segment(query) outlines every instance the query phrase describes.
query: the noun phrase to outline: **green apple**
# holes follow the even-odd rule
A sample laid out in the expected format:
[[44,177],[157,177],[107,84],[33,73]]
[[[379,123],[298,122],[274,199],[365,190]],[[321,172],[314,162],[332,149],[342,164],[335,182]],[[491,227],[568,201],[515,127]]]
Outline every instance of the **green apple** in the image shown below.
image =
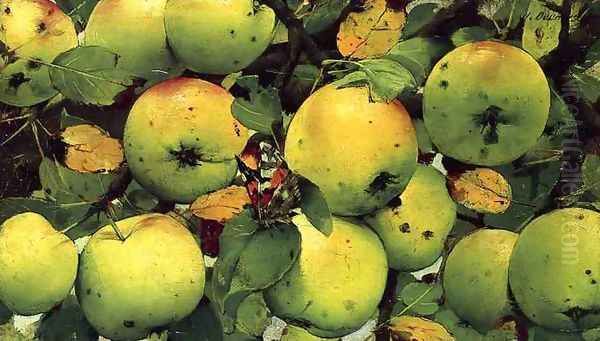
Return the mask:
[[298,227],[302,237],[301,250],[298,260],[279,282],[265,291],[265,299],[273,314],[281,317],[294,324],[299,324],[312,334],[323,337],[335,337],[348,334],[358,329],[372,317],[384,292],[387,275],[387,263],[384,249],[376,234],[367,227],[352,220],[334,217],[332,233],[327,237],[310,224],[304,215],[294,217],[293,221]]
[[231,183],[237,172],[236,154],[240,153],[244,147],[248,137],[248,130],[236,121],[230,112],[234,97],[221,87],[199,79],[181,77],[162,82],[150,88],[136,101],[130,112],[125,125],[124,138],[125,155],[133,176],[143,187],[162,199],[185,203],[191,202],[201,195],[226,187]]
[[319,337],[309,333],[308,331],[302,328],[291,325],[287,325],[284,330],[280,341],[325,341],[329,340],[332,341],[336,340],[340,340],[340,338],[325,338]]
[[292,120],[288,130],[285,145],[285,154],[289,167],[294,171],[306,177],[319,186],[325,197],[332,212],[341,215],[350,216],[366,214],[383,207],[390,200],[401,193],[416,170],[417,160],[417,140],[415,131],[408,113],[400,102],[376,103],[370,101],[368,88],[362,87],[339,88],[330,84],[318,90],[304,102]]
[[405,190],[397,200],[393,200],[385,207],[364,218],[375,231],[383,241],[387,255],[389,266],[394,269],[401,271],[412,271],[422,269],[434,263],[440,256],[444,248],[444,243],[453,226],[456,219],[456,204],[449,195],[446,186],[446,179],[441,173],[431,166],[418,165],[417,169]]
[[77,272],[78,259],[77,250],[73,242],[65,235],[55,230],[49,221],[39,214],[31,212],[26,212],[14,216],[6,220],[0,228],[0,300],[14,313],[22,315],[33,315],[49,311],[66,298],[73,286]]
[[120,55],[119,63],[120,67],[140,77],[148,79],[164,78],[181,70],[167,45],[166,32],[164,26],[164,13],[167,0],[150,0],[142,1],[120,0],[101,0],[94,8],[85,31],[85,44],[103,46]]
[[502,318],[511,314],[511,306],[509,301],[508,280],[508,271],[510,256],[518,236],[516,233],[504,230],[480,229],[468,235],[457,243],[447,259],[443,273],[443,285],[447,304],[457,315],[483,333],[498,326]]
[[115,224],[126,239],[121,241],[111,225],[105,226],[93,235],[82,252],[76,287],[76,292],[83,311],[90,324],[102,335],[114,340],[140,339],[148,335],[151,330],[181,320],[193,311],[203,296],[205,281],[205,270],[202,252],[193,235],[181,224],[169,216],[158,214],[145,214],[121,220]]
[[479,41],[460,46],[446,55],[438,62],[429,76],[424,88],[423,113],[425,125],[433,142],[443,154],[469,164],[493,166],[508,163],[518,158],[536,144],[544,129],[549,115],[550,101],[550,92],[547,80],[539,64],[523,50],[508,44],[492,41]]
[[0,0],[0,21],[1,25],[0,36],[0,41],[10,53],[0,59],[0,102],[16,106],[31,106],[44,101],[54,96],[58,93],[51,83],[47,66],[34,61],[39,60],[46,63],[51,62],[61,53],[77,46],[77,36],[74,25],[70,18],[60,10],[58,6],[49,0]]
[[196,72],[212,74],[227,74],[238,71],[246,67],[262,54],[269,45],[273,37],[276,24],[276,18],[274,12],[268,7],[264,5],[257,5],[251,0],[231,0],[225,1],[203,0],[168,0],[166,5],[165,24],[168,41],[178,59],[188,68]]
[[573,332],[600,326],[600,314],[598,308],[600,304],[600,224],[600,213],[582,208],[567,208],[552,211],[537,218],[526,226],[517,241],[510,262],[509,277],[511,289],[520,308],[527,317],[544,328],[566,332]]

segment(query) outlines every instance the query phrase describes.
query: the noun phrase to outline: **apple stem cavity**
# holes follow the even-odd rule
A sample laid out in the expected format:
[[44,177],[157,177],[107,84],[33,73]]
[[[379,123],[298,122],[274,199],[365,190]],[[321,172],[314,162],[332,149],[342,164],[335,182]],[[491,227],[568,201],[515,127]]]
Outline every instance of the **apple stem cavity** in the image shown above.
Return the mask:
[[200,166],[202,165],[201,161],[202,155],[197,148],[186,146],[181,143],[179,149],[175,150],[170,150],[169,153],[178,163],[179,168],[191,167]]
[[486,145],[495,144],[499,143],[499,138],[498,134],[497,127],[499,123],[505,124],[507,123],[499,114],[504,110],[496,105],[492,105],[487,108],[480,114],[476,115],[475,120],[481,127],[481,133],[484,137],[484,142]]

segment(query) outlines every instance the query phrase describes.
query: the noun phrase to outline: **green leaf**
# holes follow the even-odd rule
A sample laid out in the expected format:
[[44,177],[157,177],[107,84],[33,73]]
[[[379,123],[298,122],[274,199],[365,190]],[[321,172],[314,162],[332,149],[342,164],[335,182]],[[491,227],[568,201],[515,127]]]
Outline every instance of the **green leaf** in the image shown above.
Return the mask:
[[600,100],[600,61],[597,64],[587,69],[581,67],[575,66],[572,67],[570,73],[570,77],[578,92],[587,102],[594,104]]
[[456,340],[465,341],[484,341],[483,336],[474,329],[470,327],[466,326],[454,312],[446,307],[442,307],[434,316],[434,320],[442,325],[449,331],[450,331]]
[[301,199],[300,206],[303,212],[311,224],[320,231],[327,236],[331,234],[333,228],[332,217],[329,207],[325,199],[324,195],[321,191],[318,186],[313,183],[309,180],[303,177],[299,177],[300,179],[299,183],[300,187]]
[[347,7],[351,0],[317,0],[311,2],[312,10],[302,18],[306,31],[311,34],[318,33],[325,30],[336,22],[340,16],[343,10]]
[[70,115],[64,108],[61,112],[60,117],[60,129],[63,130],[69,127],[78,125],[89,124],[94,124],[82,118],[76,116]]
[[437,38],[429,38],[418,37],[402,41],[395,45],[384,57],[384,58],[393,60],[400,63],[411,72],[419,85],[423,84],[429,73],[437,61],[451,49],[450,44],[445,40]]
[[96,341],[98,338],[98,334],[87,321],[79,304],[76,297],[70,294],[62,303],[58,309],[54,309],[43,317],[37,332],[40,341],[62,341],[66,340],[91,341]]
[[587,154],[584,162],[582,168],[583,177],[585,189],[597,199],[600,199],[600,156],[592,154]]
[[210,303],[203,301],[198,306],[191,315],[171,326],[168,331],[168,341],[223,341],[223,333],[222,326],[217,313],[214,308]]
[[282,120],[282,108],[277,89],[271,87],[267,88],[262,87],[259,83],[258,76],[253,75],[251,76],[245,76],[238,78],[237,84],[249,92],[249,100],[239,97],[234,100],[232,107],[232,115],[242,124],[248,128],[266,134],[271,134],[273,124]]
[[113,104],[117,96],[133,85],[132,76],[125,71],[118,68],[119,56],[105,48],[97,46],[80,46],[65,52],[56,57],[53,63],[48,64],[51,79],[55,87],[66,97],[76,102],[97,105],[109,105]]
[[236,328],[246,334],[258,337],[262,336],[264,332],[271,320],[271,314],[265,302],[262,292],[258,292],[250,295],[244,299],[238,307],[236,321]]
[[409,3],[406,7],[408,13],[405,26],[404,27],[401,35],[404,39],[409,38],[424,32],[442,22],[446,19],[454,17],[454,13],[460,9],[468,1],[460,0],[440,0],[433,2],[429,0],[417,0]]
[[439,307],[439,302],[443,294],[442,286],[438,284],[432,284],[422,283],[411,283],[407,285],[401,290],[399,299],[406,305],[406,312],[424,316],[432,315],[438,311]]
[[294,225],[280,225],[256,232],[241,253],[232,276],[230,288],[224,299],[225,314],[234,318],[239,305],[250,293],[265,289],[280,280],[291,268],[300,253],[300,234]]
[[[560,14],[547,7],[546,0],[531,0],[529,4],[528,13],[523,30],[522,43],[523,49],[530,53],[536,59],[540,59],[555,49],[559,43],[559,35],[562,27],[560,18]],[[558,5],[562,5],[562,0],[549,0],[549,2]]]
[[472,26],[470,27],[464,27],[457,30],[452,34],[451,39],[453,44],[457,47],[471,42],[480,41],[486,40],[493,37],[493,33],[486,29],[482,27],[478,26]]
[[94,8],[99,1],[100,0],[56,0],[56,4],[60,7],[62,11],[71,17],[73,21],[79,25],[83,29],[86,25],[89,18]]

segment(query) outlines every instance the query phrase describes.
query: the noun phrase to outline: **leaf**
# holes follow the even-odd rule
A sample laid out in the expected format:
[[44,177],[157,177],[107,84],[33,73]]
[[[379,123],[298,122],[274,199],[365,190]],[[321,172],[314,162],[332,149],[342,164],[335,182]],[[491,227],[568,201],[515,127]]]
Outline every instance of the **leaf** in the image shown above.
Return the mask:
[[97,173],[114,172],[121,166],[125,159],[123,148],[120,141],[111,137],[103,130],[96,126],[88,124],[84,124],[67,127],[60,134],[60,139],[65,145],[66,150],[64,158],[64,163],[69,169],[83,173]]
[[592,67],[585,69],[575,66],[571,67],[570,76],[573,84],[583,99],[592,104],[596,103],[600,98],[600,62]]
[[361,59],[372,57],[378,57],[387,53],[398,41],[406,19],[403,9],[393,8],[387,0],[366,0],[358,12],[351,12],[340,25],[337,37],[337,45],[338,49],[343,56]]
[[517,28],[524,18],[528,15],[527,13],[530,0],[486,0],[479,3],[478,12],[480,15],[494,23],[494,25],[502,26],[501,31],[503,33]]
[[433,321],[417,317],[409,316],[394,317],[390,322],[388,328],[392,335],[392,339],[397,340],[424,341],[455,341],[454,337],[441,325]]
[[271,134],[273,124],[282,120],[282,108],[277,89],[271,87],[267,88],[260,86],[258,76],[245,76],[238,78],[237,84],[249,92],[249,100],[239,97],[236,98],[232,105],[232,115],[246,127],[265,134]]
[[4,324],[0,326],[0,340],[21,341],[31,341],[32,339],[27,337],[18,331],[15,327],[14,323],[11,318],[9,322]]
[[221,223],[225,223],[243,211],[245,206],[251,204],[251,202],[245,187],[234,185],[202,196],[192,203],[190,210],[195,216],[200,218],[217,221]]
[[26,212],[35,212],[42,215],[53,225],[55,229],[60,230],[78,221],[88,210],[90,206],[84,205],[61,205],[48,200],[23,198],[5,198],[0,200],[0,224],[14,215]]
[[87,124],[92,124],[92,123],[80,117],[71,115],[64,108],[61,112],[60,119],[60,131],[64,130],[69,127],[78,125]]
[[417,282],[419,283],[410,283],[401,290],[399,298],[406,306],[405,313],[411,313],[423,316],[433,315],[439,308],[439,301],[444,293],[440,284],[430,284]]
[[397,44],[388,52],[384,58],[393,60],[400,63],[411,72],[419,85],[423,84],[427,76],[437,61],[448,52],[451,48],[450,44],[445,40],[437,38],[429,38],[418,37],[402,41]]
[[457,174],[448,174],[447,181],[450,195],[456,202],[464,206],[477,212],[484,213],[500,214],[506,211],[511,204],[512,198],[512,191],[508,182],[500,173],[488,168],[477,168]]
[[267,230],[261,230],[255,233],[239,256],[231,281],[229,291],[224,299],[224,313],[234,318],[239,305],[243,299],[253,292],[265,289],[280,280],[291,268],[300,253],[300,235],[295,225],[278,225]]
[[[529,15],[527,16],[523,30],[522,43],[523,49],[530,53],[535,59],[539,59],[545,56],[556,48],[559,43],[559,35],[562,27],[560,17],[560,13],[555,12],[546,6],[545,0],[531,0],[529,6],[528,11]],[[558,5],[562,5],[562,0],[549,0],[549,2]]]
[[217,313],[210,303],[205,301],[201,301],[197,308],[188,316],[184,319],[172,325],[168,331],[168,341],[223,341],[223,333],[222,326]]
[[301,197],[300,207],[307,218],[312,225],[324,234],[328,236],[331,234],[333,228],[332,215],[324,196],[319,187],[304,177],[300,177],[300,181],[299,181]]
[[425,0],[418,0],[409,3],[406,7],[407,13],[408,13],[405,26],[402,32],[402,37],[405,39],[410,38],[420,33],[422,33],[434,27],[446,19],[454,17],[454,13],[458,11],[461,6],[465,5],[469,1],[459,0],[439,0],[435,1]]
[[600,156],[592,154],[587,154],[584,162],[582,166],[582,171],[585,190],[592,194],[596,199],[600,199]]
[[76,297],[70,294],[62,303],[59,308],[55,309],[43,316],[39,327],[37,333],[40,341],[62,341],[66,340],[91,341],[96,341],[98,338],[98,334],[87,321],[79,304]]
[[271,314],[265,302],[262,292],[258,292],[250,295],[242,301],[238,308],[236,318],[236,328],[246,334],[258,337],[262,336],[264,332],[271,320]]
[[472,42],[477,41],[481,41],[489,39],[493,37],[493,33],[486,29],[482,27],[478,26],[473,26],[469,27],[464,27],[457,30],[452,34],[451,38],[452,42],[456,47]]
[[54,86],[66,97],[74,101],[85,104],[102,105],[110,105],[114,103],[116,97],[133,85],[132,76],[118,68],[119,56],[105,48],[97,46],[80,46],[60,54],[56,58],[53,63],[48,65],[51,79]]
[[73,21],[77,23],[82,29],[86,26],[88,20],[94,8],[99,1],[100,0],[56,0],[56,4],[59,6],[62,11],[71,17]]
[[350,0],[313,0],[311,3],[311,11],[303,16],[303,23],[305,28],[309,34],[319,33],[319,32],[323,31],[336,22],[340,16],[342,12],[350,2]]

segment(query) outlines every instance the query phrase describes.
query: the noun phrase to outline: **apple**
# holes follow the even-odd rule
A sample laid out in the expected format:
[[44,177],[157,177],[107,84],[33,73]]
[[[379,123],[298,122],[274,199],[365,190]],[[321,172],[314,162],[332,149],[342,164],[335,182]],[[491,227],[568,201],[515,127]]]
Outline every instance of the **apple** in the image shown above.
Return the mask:
[[0,0],[0,22],[2,26],[0,33],[0,41],[8,51],[15,53],[0,57],[0,102],[15,106],[31,106],[49,99],[58,93],[51,83],[47,66],[34,62],[38,60],[48,63],[53,61],[59,54],[77,46],[77,36],[74,25],[70,18],[60,10],[58,6],[49,0]]
[[85,44],[103,46],[116,53],[120,56],[119,65],[122,69],[127,70],[140,77],[148,79],[164,78],[181,70],[167,44],[166,33],[164,26],[164,13],[167,0],[150,0],[142,1],[120,0],[101,0],[94,8],[85,30]]
[[251,0],[231,0],[225,1],[203,0],[168,0],[166,5],[165,24],[168,41],[178,59],[188,68],[196,72],[212,74],[229,74],[240,70],[246,67],[261,55],[269,45],[273,37],[276,24],[276,18],[274,12],[268,7],[264,5],[257,5]]
[[544,129],[549,115],[550,101],[550,92],[547,80],[539,64],[523,50],[508,44],[494,41],[480,41],[463,45],[450,52],[437,63],[427,80],[423,96],[423,113],[425,125],[433,142],[443,154],[469,164],[492,166],[509,163],[522,155],[536,144]]
[[345,335],[357,330],[372,317],[384,292],[387,275],[387,264],[385,252],[378,236],[367,227],[349,219],[334,217],[332,231],[329,236],[323,234],[310,224],[304,215],[293,217],[293,222],[298,228],[302,238],[300,255],[297,261],[282,279],[264,292],[266,303],[274,315],[284,318],[292,324],[298,324],[305,328],[312,334],[322,337],[335,337]]
[[56,230],[46,218],[39,214],[31,212],[26,212],[14,216],[6,220],[0,228],[0,300],[14,313],[22,315],[34,315],[49,311],[67,297],[73,286],[77,272],[78,259],[77,250],[73,242],[64,234]]
[[557,331],[571,332],[600,327],[600,314],[597,309],[600,304],[600,261],[600,213],[582,208],[566,208],[552,211],[537,218],[526,226],[517,240],[510,262],[509,277],[510,285],[516,301],[524,314],[531,320],[542,327]]
[[285,145],[285,156],[290,168],[318,185],[325,197],[332,212],[339,215],[349,216],[364,215],[382,207],[393,198],[401,193],[416,170],[417,162],[417,140],[414,127],[407,111],[399,101],[388,103],[375,103],[370,101],[368,88],[362,87],[338,88],[331,84],[318,90],[304,102],[292,120],[288,130]]
[[491,229],[479,229],[459,241],[451,252],[446,261],[443,273],[443,285],[447,305],[460,317],[481,332],[489,331],[500,325],[502,318],[511,315],[512,310],[509,299],[508,282],[508,275],[509,259],[518,235],[510,231]]
[[203,295],[205,282],[205,268],[201,249],[192,234],[182,225],[170,216],[159,214],[144,214],[115,222],[125,239],[121,240],[111,225],[105,226],[92,236],[81,254],[81,261],[76,286],[76,293],[87,320],[101,335],[114,340],[140,339],[148,335],[152,329],[177,322],[193,312]]
[[190,203],[201,195],[226,187],[231,183],[237,172],[237,164],[234,156],[242,151],[248,138],[248,130],[236,121],[230,112],[234,97],[224,89],[211,83],[198,79],[179,77],[159,83],[143,93],[133,106],[126,121],[124,133],[124,148],[127,161],[134,178],[146,189],[162,199],[185,203]]
[[291,325],[287,325],[284,330],[280,341],[317,341],[336,340],[340,339],[334,339],[322,338],[311,334],[306,330],[302,328]]
[[430,266],[441,256],[446,239],[452,228],[456,219],[456,204],[449,195],[446,186],[446,178],[432,166],[418,165],[416,171],[405,190],[396,200],[392,200],[387,206],[365,217],[366,222],[371,226],[383,241],[390,267],[399,271],[414,271]]

